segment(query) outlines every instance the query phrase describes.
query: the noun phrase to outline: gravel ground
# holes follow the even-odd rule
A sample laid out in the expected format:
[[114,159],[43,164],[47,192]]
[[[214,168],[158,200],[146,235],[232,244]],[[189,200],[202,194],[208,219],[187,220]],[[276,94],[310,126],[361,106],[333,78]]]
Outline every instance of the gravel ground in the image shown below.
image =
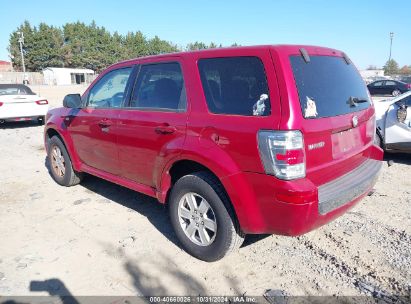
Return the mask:
[[[70,188],[58,186],[48,174],[42,140],[43,128],[34,124],[18,123],[0,126],[1,157],[0,194],[0,295],[155,295],[196,295],[200,294],[261,296],[267,291],[289,295],[372,295],[394,302],[397,296],[410,296],[411,289],[411,156],[400,154],[386,155],[386,160],[394,160],[392,167],[385,162],[374,195],[366,198],[346,214],[333,222],[303,236],[293,238],[273,235],[249,236],[239,251],[215,263],[206,263],[193,258],[181,250],[169,222],[166,210],[153,199],[94,177],[88,176],[81,185]],[[66,88],[41,88],[44,96],[53,96],[52,105],[57,104],[59,94],[84,90],[83,86]]]

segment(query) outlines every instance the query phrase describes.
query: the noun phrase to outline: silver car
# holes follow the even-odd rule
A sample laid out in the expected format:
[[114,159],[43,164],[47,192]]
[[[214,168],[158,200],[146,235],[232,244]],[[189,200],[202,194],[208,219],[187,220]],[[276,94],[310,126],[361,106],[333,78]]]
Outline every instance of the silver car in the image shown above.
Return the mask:
[[376,141],[385,151],[396,152],[407,152],[411,153],[411,91],[409,91],[392,99],[376,102],[375,101],[376,118],[377,130]]

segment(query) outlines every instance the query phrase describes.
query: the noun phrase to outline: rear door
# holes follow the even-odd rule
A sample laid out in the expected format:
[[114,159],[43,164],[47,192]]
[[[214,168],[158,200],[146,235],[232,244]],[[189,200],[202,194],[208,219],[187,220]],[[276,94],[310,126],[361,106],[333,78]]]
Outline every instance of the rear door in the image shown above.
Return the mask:
[[293,96],[289,97],[293,108],[292,113],[297,116],[289,124],[291,128],[299,129],[303,131],[306,153],[306,159],[307,175],[315,184],[320,185],[346,173],[354,169],[369,157],[371,147],[373,143],[375,128],[375,121],[374,110],[366,87],[359,73],[350,61],[338,56],[334,53],[328,55],[328,49],[323,52],[316,50],[310,53],[310,61],[306,62],[300,54],[289,56],[293,79],[295,84],[296,92],[292,87],[289,93]]
[[144,185],[155,187],[155,174],[161,171],[167,161],[179,154],[184,143],[187,118],[187,106],[185,80],[183,76],[184,65],[182,60],[177,56],[166,60],[158,59],[140,62],[138,74],[131,93],[130,99],[119,115],[117,129],[118,137],[117,141],[121,176]]
[[378,94],[383,94],[384,90],[383,83],[383,81],[377,81],[372,84],[372,86],[370,86],[370,93],[377,95]]
[[107,72],[90,88],[86,94],[86,103],[85,107],[75,112],[70,118],[70,122],[67,127],[72,137],[75,149],[82,162],[87,165],[96,169],[116,175],[120,173],[118,158],[118,154],[116,145],[117,139],[115,130],[120,109],[122,103],[132,67],[121,67]]

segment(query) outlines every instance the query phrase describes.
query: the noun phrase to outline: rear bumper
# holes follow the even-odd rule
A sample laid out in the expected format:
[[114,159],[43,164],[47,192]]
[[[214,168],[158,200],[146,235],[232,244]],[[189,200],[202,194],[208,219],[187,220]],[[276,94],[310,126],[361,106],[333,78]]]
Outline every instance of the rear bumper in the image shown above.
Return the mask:
[[48,105],[41,105],[24,103],[24,104],[17,106],[9,106],[7,107],[4,105],[1,107],[5,109],[0,109],[0,119],[8,121],[15,121],[20,118],[36,118],[41,117],[46,115],[48,110]]
[[328,183],[318,187],[318,210],[320,214],[324,215],[352,201],[363,194],[375,184],[379,173],[382,167],[382,162],[372,159],[368,159],[356,169]]
[[14,117],[0,118],[0,120],[7,122],[25,121],[29,121],[34,120],[40,119],[38,118],[44,119],[45,116],[43,115],[36,115],[32,116],[22,116]]
[[290,181],[282,181],[270,176],[263,174],[244,172],[226,178],[223,182],[232,201],[242,229],[246,233],[252,234],[271,233],[294,236],[303,234],[329,222],[347,211],[371,191],[375,184],[382,165],[381,161],[371,159],[366,161],[360,166],[346,174],[326,184],[317,187],[307,178]]

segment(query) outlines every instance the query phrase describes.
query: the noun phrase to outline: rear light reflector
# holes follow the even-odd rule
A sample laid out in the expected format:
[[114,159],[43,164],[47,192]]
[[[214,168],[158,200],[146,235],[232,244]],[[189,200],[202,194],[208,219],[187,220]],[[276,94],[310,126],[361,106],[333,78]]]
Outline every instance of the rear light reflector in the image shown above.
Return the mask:
[[269,131],[263,130],[258,132],[258,144],[260,155],[266,174],[274,175],[278,178],[286,180],[301,178],[305,177],[306,171],[304,145],[302,132],[298,131]]
[[40,101],[36,101],[36,104],[40,105],[44,105],[48,104],[48,101],[46,100],[38,100]]

